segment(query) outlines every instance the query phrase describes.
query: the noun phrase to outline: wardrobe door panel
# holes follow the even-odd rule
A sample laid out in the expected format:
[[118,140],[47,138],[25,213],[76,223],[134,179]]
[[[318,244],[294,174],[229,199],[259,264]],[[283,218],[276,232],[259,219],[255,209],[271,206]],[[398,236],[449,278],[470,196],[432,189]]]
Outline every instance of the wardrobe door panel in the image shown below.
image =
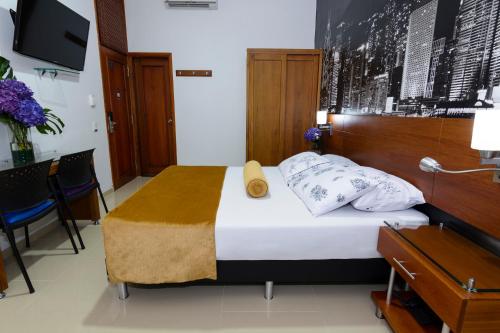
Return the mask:
[[284,75],[281,56],[265,56],[255,55],[250,61],[249,93],[248,126],[248,146],[247,156],[248,160],[257,160],[263,165],[271,166],[279,164],[282,160],[281,145],[281,130],[282,88],[282,80]]
[[298,153],[306,151],[310,148],[310,144],[305,140],[303,135],[306,130],[315,125],[315,118],[317,109],[318,95],[319,55],[288,55],[286,63],[286,88],[285,107],[284,136],[284,158],[287,158]]

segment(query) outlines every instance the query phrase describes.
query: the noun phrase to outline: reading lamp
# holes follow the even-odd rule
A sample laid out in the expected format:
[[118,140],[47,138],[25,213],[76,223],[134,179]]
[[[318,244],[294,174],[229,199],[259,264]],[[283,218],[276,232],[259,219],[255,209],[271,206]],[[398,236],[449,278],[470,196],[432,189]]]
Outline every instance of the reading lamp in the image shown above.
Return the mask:
[[487,168],[467,170],[449,170],[443,169],[440,163],[431,157],[425,157],[420,162],[420,168],[422,171],[435,173],[462,174],[466,173],[492,171],[495,172],[494,182],[500,182],[500,109],[489,110],[476,110],[471,147],[472,148],[480,151],[481,165],[496,165],[496,168]]
[[328,111],[326,110],[319,110],[321,111],[317,111],[316,120],[319,129],[322,130],[328,131],[330,136],[333,135],[333,125],[332,123],[328,123]]

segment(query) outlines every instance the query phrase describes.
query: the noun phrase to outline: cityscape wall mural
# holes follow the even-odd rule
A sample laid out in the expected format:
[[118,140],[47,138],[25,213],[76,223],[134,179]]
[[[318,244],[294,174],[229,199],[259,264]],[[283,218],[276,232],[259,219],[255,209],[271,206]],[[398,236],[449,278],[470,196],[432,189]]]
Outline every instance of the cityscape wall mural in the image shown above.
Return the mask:
[[500,102],[500,0],[317,0],[316,47],[324,50],[321,95],[321,107],[336,113],[393,115],[404,116],[472,118],[478,108],[493,107],[493,101]]

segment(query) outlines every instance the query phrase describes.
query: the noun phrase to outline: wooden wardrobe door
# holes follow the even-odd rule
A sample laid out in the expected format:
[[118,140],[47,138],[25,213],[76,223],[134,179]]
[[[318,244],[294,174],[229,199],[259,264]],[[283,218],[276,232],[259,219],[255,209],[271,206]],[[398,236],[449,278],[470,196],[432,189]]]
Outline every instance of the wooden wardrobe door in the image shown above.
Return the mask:
[[310,145],[304,138],[303,134],[309,128],[315,126],[316,122],[316,114],[318,103],[318,92],[319,60],[319,55],[288,55],[286,62],[286,86],[285,109],[284,134],[284,159],[304,151],[310,149]]
[[285,55],[275,54],[250,54],[248,66],[248,102],[247,125],[247,160],[258,160],[262,165],[271,166],[279,164],[282,159],[282,126],[284,107],[283,99],[284,91],[285,65]]

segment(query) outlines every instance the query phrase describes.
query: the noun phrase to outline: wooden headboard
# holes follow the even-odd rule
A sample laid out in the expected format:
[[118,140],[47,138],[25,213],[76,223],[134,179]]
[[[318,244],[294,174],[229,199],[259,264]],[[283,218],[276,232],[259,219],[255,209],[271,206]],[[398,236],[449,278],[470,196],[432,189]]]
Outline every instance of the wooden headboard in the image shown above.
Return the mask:
[[500,184],[492,183],[493,176],[491,172],[457,175],[424,173],[419,168],[419,161],[426,156],[434,157],[447,169],[464,169],[485,167],[480,165],[479,151],[470,149],[473,121],[469,119],[419,118],[342,115],[329,115],[334,125],[334,135],[323,139],[325,153],[333,153],[345,156],[362,165],[376,168],[398,176],[412,183],[423,191],[427,202],[499,239],[500,237]]

